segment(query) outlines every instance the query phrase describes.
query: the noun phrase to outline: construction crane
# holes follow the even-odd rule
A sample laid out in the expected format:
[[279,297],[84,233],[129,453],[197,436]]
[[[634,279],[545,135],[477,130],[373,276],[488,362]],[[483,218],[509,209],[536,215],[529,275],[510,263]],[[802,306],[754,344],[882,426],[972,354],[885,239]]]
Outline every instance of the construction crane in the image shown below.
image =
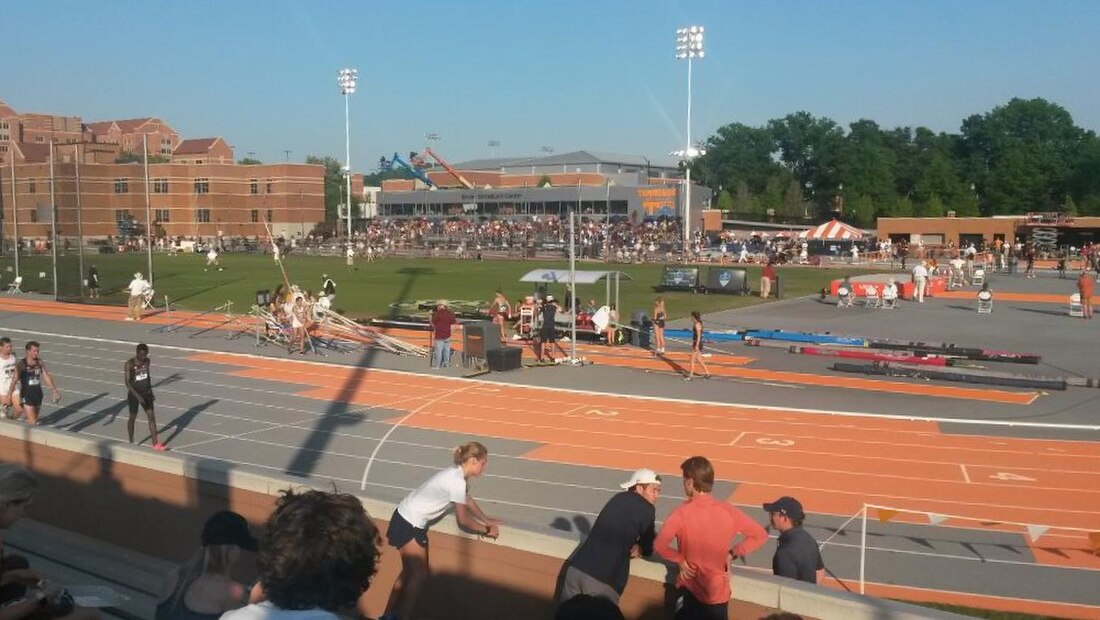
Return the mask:
[[393,156],[389,161],[385,157],[380,158],[380,169],[387,170],[391,170],[398,166],[405,169],[430,188],[435,188],[436,184],[431,181],[425,174],[414,166],[406,162],[395,152]]
[[448,172],[453,176],[467,189],[475,189],[472,183],[468,181],[455,169],[451,166],[442,158],[438,155],[429,147],[423,151],[426,153],[438,162]]

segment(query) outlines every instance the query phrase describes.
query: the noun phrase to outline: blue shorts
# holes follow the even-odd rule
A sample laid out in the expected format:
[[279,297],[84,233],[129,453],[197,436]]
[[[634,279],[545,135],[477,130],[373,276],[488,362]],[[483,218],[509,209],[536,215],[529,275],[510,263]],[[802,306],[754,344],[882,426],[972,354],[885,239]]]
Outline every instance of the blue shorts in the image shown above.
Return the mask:
[[424,549],[428,548],[427,528],[417,528],[410,523],[395,509],[388,526],[386,537],[389,545],[395,548],[399,549],[405,546],[409,541],[414,540]]

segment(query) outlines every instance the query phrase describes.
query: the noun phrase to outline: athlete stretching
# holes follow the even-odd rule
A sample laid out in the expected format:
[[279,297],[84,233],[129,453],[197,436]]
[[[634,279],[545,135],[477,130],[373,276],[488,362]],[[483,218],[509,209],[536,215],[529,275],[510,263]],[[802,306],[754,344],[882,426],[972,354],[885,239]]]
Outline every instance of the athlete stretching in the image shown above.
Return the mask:
[[124,379],[127,390],[127,401],[129,412],[127,427],[129,442],[134,443],[135,422],[139,405],[144,409],[148,421],[151,438],[155,450],[162,451],[167,449],[160,441],[158,435],[154,411],[154,395],[152,389],[150,368],[151,364],[148,355],[148,346],[142,343],[137,345],[135,357],[129,359],[124,366]]

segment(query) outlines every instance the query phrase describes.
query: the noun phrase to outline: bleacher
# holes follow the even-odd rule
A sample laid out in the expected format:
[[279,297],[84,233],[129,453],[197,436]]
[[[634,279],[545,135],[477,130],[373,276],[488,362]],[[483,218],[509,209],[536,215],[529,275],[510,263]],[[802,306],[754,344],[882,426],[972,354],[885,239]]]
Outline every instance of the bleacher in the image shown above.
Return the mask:
[[117,595],[117,603],[112,606],[99,608],[104,617],[125,620],[146,620],[152,618],[162,583],[174,566],[166,561],[27,519],[21,519],[5,536],[4,552],[27,557],[32,567],[52,582],[62,584],[77,594],[102,592],[101,599],[112,593]]

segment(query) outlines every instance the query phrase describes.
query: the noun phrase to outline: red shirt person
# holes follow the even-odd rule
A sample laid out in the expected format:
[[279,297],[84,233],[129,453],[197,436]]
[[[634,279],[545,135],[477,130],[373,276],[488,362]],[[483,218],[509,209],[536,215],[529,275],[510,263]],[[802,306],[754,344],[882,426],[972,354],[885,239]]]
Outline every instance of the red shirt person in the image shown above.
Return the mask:
[[450,341],[452,334],[452,327],[458,323],[456,316],[448,309],[446,301],[440,301],[432,315],[430,321],[433,339],[432,353],[430,363],[433,368],[445,368],[449,364],[451,351]]
[[[681,463],[686,501],[674,510],[665,522],[654,543],[655,551],[663,558],[678,565],[680,570],[675,584],[680,588],[683,604],[676,616],[677,620],[726,618],[731,592],[729,582],[729,564],[732,557],[743,557],[757,550],[768,540],[764,528],[731,504],[713,498],[710,493],[713,486],[714,472],[712,465],[705,457],[694,456]],[[742,539],[731,547],[731,543],[739,534]],[[677,543],[675,548],[670,543],[674,538]]]

